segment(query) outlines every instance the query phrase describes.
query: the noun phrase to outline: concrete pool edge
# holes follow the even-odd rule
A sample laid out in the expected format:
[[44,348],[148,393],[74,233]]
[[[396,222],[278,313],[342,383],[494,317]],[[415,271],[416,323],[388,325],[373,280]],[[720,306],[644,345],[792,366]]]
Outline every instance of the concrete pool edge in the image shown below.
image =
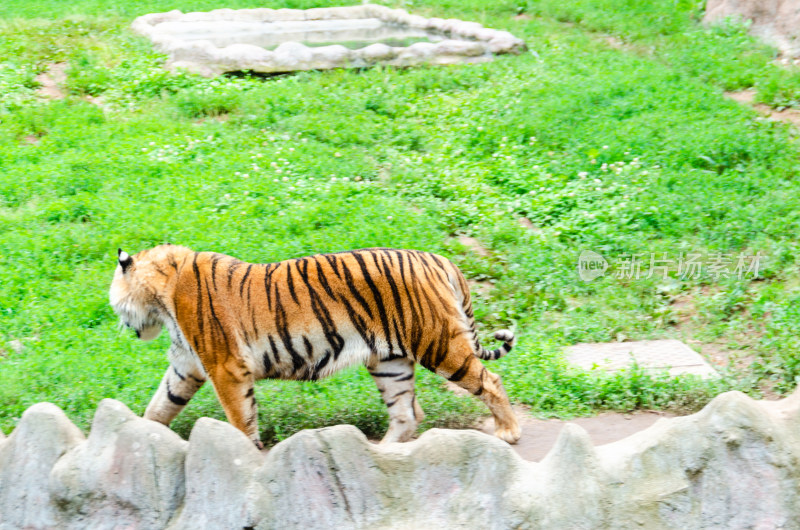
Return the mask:
[[[352,6],[308,9],[219,9],[207,12],[184,13],[178,10],[144,15],[135,19],[131,25],[133,31],[148,38],[158,50],[168,56],[166,67],[170,69],[182,69],[210,78],[228,72],[244,70],[262,73],[283,73],[295,71],[367,67],[382,64],[397,66],[413,66],[421,64],[447,64],[490,61],[497,54],[520,53],[526,49],[525,42],[508,32],[484,27],[478,23],[453,19],[427,18],[396,9],[370,4]],[[378,43],[354,50],[338,45],[311,47],[295,41],[285,42],[272,51],[249,44],[234,44],[220,48],[207,40],[184,40],[159,30],[159,25],[170,22],[256,21],[264,22],[365,19],[379,19],[385,23],[406,26],[440,32],[451,37],[438,43],[419,42],[406,47],[394,47]]]

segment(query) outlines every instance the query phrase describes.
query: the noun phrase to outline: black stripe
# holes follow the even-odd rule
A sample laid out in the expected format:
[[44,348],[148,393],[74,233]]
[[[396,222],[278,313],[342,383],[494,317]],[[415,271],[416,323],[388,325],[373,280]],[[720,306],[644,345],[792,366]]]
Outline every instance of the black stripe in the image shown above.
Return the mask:
[[[194,253],[193,268],[196,280],[197,296],[196,305],[198,328],[200,337],[205,337],[204,332],[204,318],[202,304],[202,284],[199,269],[197,263],[198,253]],[[195,350],[198,346],[196,336],[195,338]]]
[[224,328],[221,322],[217,316],[214,307],[210,289],[208,289],[208,283],[206,279],[206,285],[209,307],[212,319],[216,323],[218,328],[222,335],[223,339],[225,343],[226,351],[229,352],[231,351],[230,346],[228,342],[228,338]]
[[315,256],[314,261],[316,267],[317,273],[317,277],[320,284],[328,295],[333,301],[336,301],[336,297],[333,292],[327,280],[326,276],[323,272],[320,265]]
[[280,363],[280,355],[277,349],[277,347],[273,338],[271,334],[270,336],[269,334],[268,339],[270,346],[271,351],[274,358],[274,363],[277,365],[281,364]]
[[[420,312],[417,311],[417,305],[409,287],[409,282],[411,282],[413,288],[413,271],[411,261],[407,254],[400,251],[396,251],[400,267],[400,280],[404,287],[411,311],[411,319],[410,326],[406,326],[406,329],[411,329],[410,346],[413,355],[417,354],[417,350],[422,333],[421,316],[421,305],[419,306]],[[405,279],[405,273],[404,256],[408,258],[410,279]]]
[[[262,356],[262,360],[264,367],[266,377],[267,376],[271,373],[272,369],[272,362],[269,355],[269,351],[265,350]],[[270,339],[271,341],[271,336]]]
[[285,311],[280,301],[280,292],[276,289],[276,326],[280,337],[286,350],[288,351],[291,357],[293,365],[293,373],[295,373],[306,364],[303,359],[293,347],[291,334],[288,328],[288,323]]
[[246,271],[240,283],[240,298],[243,294],[243,291],[245,282],[247,279],[250,273],[253,266],[253,264],[248,264]]
[[373,315],[368,303],[363,297],[360,292],[356,287],[353,280],[353,277],[346,263],[342,261],[342,269],[344,273],[345,277],[345,281],[349,289],[353,296],[359,303],[364,309],[367,314],[370,318],[373,318]]
[[335,255],[329,254],[324,254],[323,256],[328,262],[332,268],[335,274],[341,279],[341,276],[339,272],[337,259]]
[[299,301],[296,294],[295,290],[291,264],[286,264],[287,271],[287,285],[291,296],[295,303],[299,305]]
[[228,267],[227,284],[228,288],[230,288],[232,284],[232,278],[234,274],[234,272],[244,263],[237,260]]
[[[391,270],[391,259],[388,265],[384,256],[381,256],[381,264],[384,266],[382,271],[389,283],[400,319],[403,324],[405,324],[405,318],[403,306],[398,287]],[[376,266],[380,270],[381,268],[378,263],[377,258],[373,255]]]
[[319,361],[314,368],[312,375],[311,374],[310,379],[315,380],[319,379],[319,375],[322,370],[328,363],[331,357],[331,350],[326,350],[325,354]]
[[171,365],[172,368],[174,372],[178,377],[181,381],[185,381],[185,376],[180,373],[175,367]]
[[180,406],[184,406],[188,403],[188,399],[183,398],[172,393],[170,389],[168,382],[166,387],[168,398],[171,402],[175,404]]
[[214,255],[216,256],[212,257],[211,272],[212,280],[212,284],[216,290],[217,286],[216,285],[216,269],[218,261],[221,259],[220,255]]
[[309,281],[308,268],[308,263],[304,261],[304,265],[303,269],[298,268],[302,280],[308,290],[311,303],[312,310],[321,326],[326,339],[333,349],[334,359],[337,359],[344,347],[345,342],[342,336],[337,332],[335,324],[326,305],[322,301],[320,297]]
[[393,350],[391,329],[388,322],[388,317],[384,303],[381,294],[371,276],[364,260],[360,253],[354,253],[353,256],[358,262],[365,280],[373,295],[378,311],[384,332],[384,337],[387,342],[390,354]]
[[309,360],[313,359],[313,346],[307,337],[304,334],[303,338],[303,342],[306,350],[306,355]]
[[464,361],[457,371],[451,375],[448,379],[451,381],[461,381],[467,373],[469,369],[469,366],[473,359],[474,358],[470,355],[464,359]]
[[429,369],[435,371],[435,367],[432,362],[431,358],[433,354],[433,342],[430,342],[424,353],[419,360],[420,364]]
[[342,297],[341,301],[344,305],[351,322],[367,345],[371,351],[375,351],[375,336],[369,329],[363,318],[357,313],[347,297]]
[[264,282],[268,305],[268,308],[271,312],[272,308],[271,287],[271,277],[273,270],[276,266],[272,264],[267,264],[265,271]]
[[413,378],[415,374],[414,373],[412,369],[412,372],[409,374],[403,376],[396,379],[394,380],[398,382],[405,381],[409,380]]
[[403,372],[370,372],[370,374],[374,377],[395,377],[403,375]]

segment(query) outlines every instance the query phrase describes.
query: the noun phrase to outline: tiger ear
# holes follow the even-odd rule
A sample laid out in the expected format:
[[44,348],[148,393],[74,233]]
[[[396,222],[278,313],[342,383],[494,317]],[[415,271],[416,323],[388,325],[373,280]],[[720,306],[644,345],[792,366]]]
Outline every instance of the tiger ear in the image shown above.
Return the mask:
[[133,264],[133,258],[124,251],[118,247],[118,255],[119,265],[122,267],[123,273],[127,271],[129,267]]

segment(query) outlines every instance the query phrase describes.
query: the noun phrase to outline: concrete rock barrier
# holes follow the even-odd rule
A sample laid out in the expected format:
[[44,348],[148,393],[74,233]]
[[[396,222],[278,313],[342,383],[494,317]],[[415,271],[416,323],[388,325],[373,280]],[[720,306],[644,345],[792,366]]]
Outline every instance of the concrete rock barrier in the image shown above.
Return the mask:
[[432,429],[407,444],[372,445],[358,429],[345,425],[300,432],[262,454],[243,434],[224,422],[203,418],[197,422],[187,443],[164,426],[135,416],[122,403],[106,399],[100,403],[88,439],[52,404],[42,403],[29,408],[8,438],[0,438],[0,529],[98,528],[402,528],[676,528],[800,528],[800,391],[781,401],[756,401],[736,391],[718,396],[697,415],[660,420],[650,428],[619,441],[595,448],[584,430],[573,423],[565,426],[555,446],[540,463],[524,461],[506,443],[477,431]]

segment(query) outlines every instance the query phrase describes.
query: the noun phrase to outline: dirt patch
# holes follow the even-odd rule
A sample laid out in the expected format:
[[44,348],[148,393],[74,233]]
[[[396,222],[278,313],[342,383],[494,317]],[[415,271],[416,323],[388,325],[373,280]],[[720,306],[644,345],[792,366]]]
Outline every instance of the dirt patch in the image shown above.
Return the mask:
[[622,40],[615,36],[606,36],[602,39],[612,48],[620,50],[626,50],[627,48],[625,44]]
[[28,135],[23,138],[23,142],[27,144],[35,145],[39,143],[40,142],[40,138],[34,135]]
[[485,257],[490,256],[490,251],[480,243],[480,241],[470,236],[464,235],[460,235],[456,237],[460,243],[468,248],[480,256]]
[[477,294],[485,298],[489,296],[494,287],[494,285],[489,281],[485,280],[481,280],[467,279],[467,282],[470,288],[470,293]]
[[67,63],[50,63],[46,71],[36,76],[35,80],[39,83],[40,87],[36,91],[39,96],[51,99],[64,99],[67,95],[61,88],[67,78],[66,73]]
[[[518,419],[522,430],[522,436],[518,443],[512,446],[517,454],[527,461],[541,461],[555,444],[562,429],[568,423],[576,424],[586,430],[595,446],[603,445],[617,441],[649,427],[662,418],[675,416],[667,413],[651,411],[636,411],[629,413],[617,413],[611,412],[603,413],[593,417],[577,418],[569,420],[549,419],[545,420],[534,418],[522,407],[514,407]],[[477,429],[492,435],[494,431],[494,422],[493,418],[488,418]]]
[[800,128],[800,110],[796,109],[788,108],[781,110],[777,110],[767,105],[760,103],[754,103],[756,92],[753,88],[740,91],[724,93],[725,97],[733,100],[741,104],[749,105],[763,116],[770,120],[788,123],[796,127]]
[[542,232],[541,228],[537,227],[531,220],[525,217],[520,217],[517,222],[523,227],[535,233],[539,234],[543,233]]

